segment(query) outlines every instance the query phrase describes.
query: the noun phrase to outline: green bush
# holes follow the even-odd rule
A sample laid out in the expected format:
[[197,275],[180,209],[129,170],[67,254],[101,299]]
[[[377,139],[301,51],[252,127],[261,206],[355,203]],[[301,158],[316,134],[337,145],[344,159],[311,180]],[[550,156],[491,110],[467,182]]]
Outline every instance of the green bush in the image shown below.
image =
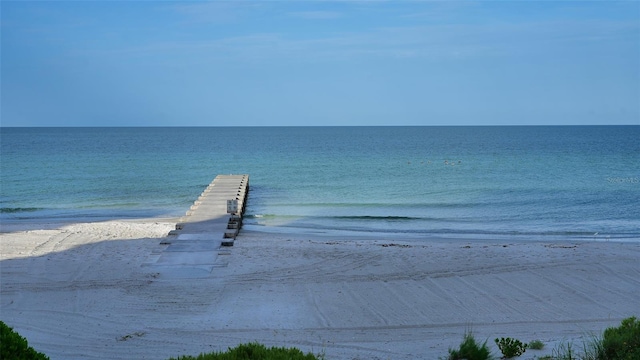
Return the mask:
[[49,360],[49,358],[43,354],[38,352],[29,346],[27,340],[16,332],[2,321],[0,321],[0,359],[25,360]]
[[542,341],[538,340],[533,340],[528,344],[528,348],[535,350],[541,350],[544,348],[544,344]]
[[579,355],[573,348],[571,343],[565,344],[561,344],[554,349],[551,356],[540,358],[542,360],[640,360],[640,322],[633,316],[622,321],[620,326],[609,328],[605,330],[602,338],[594,337],[589,341],[583,344],[583,353]]
[[201,354],[197,357],[189,356],[181,356],[176,359],[172,358],[169,360],[318,360],[314,355],[309,353],[305,355],[303,352],[295,348],[274,347],[268,348],[260,343],[250,343],[248,344],[241,344],[234,348],[230,348],[225,352],[216,352],[205,354]]
[[481,346],[477,343],[471,332],[467,332],[464,336],[463,340],[460,345],[459,349],[449,349],[449,355],[448,360],[492,360],[493,358],[488,347],[487,348],[486,340]]
[[603,359],[610,360],[640,360],[640,322],[633,316],[622,321],[619,327],[606,329],[603,336],[601,346],[603,353]]
[[516,339],[508,338],[499,338],[501,339],[496,338],[495,342],[499,348],[503,355],[503,359],[510,359],[522,355],[526,351],[527,345]]

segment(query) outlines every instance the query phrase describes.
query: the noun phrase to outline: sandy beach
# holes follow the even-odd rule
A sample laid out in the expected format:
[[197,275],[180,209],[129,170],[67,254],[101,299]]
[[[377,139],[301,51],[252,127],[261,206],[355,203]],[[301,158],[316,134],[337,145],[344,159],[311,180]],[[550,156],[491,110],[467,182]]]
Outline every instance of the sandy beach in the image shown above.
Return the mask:
[[471,329],[478,340],[488,340],[495,354],[499,353],[492,340],[497,337],[513,337],[527,342],[538,338],[547,344],[543,351],[528,351],[520,358],[529,359],[549,354],[557,343],[571,341],[581,346],[582,341],[627,317],[640,314],[640,242],[546,242],[381,238],[370,239],[241,232],[233,247],[220,248],[211,274],[195,277],[175,276],[148,265],[153,257],[167,247],[165,235],[174,227],[176,219],[147,219],[52,226],[26,231],[4,227],[0,236],[1,256],[0,319],[27,338],[31,346],[55,359],[167,359],[172,356],[223,350],[241,343],[256,341],[269,345],[298,347],[306,352],[324,353],[327,359],[435,359],[446,356],[448,347],[457,347],[465,331]]

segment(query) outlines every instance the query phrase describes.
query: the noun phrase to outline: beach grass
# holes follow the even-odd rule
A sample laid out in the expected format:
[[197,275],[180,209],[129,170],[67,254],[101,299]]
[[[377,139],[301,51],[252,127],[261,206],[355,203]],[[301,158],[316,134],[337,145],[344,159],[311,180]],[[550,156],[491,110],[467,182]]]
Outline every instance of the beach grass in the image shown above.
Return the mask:
[[487,341],[481,344],[477,342],[471,331],[466,332],[458,349],[449,349],[449,355],[445,360],[492,360],[493,356],[487,345]]
[[540,357],[541,360],[640,360],[640,321],[635,317],[630,317],[622,321],[620,326],[607,328],[604,332],[602,336],[595,336],[583,343],[582,352],[578,352],[572,343],[562,343],[554,349],[551,356]]

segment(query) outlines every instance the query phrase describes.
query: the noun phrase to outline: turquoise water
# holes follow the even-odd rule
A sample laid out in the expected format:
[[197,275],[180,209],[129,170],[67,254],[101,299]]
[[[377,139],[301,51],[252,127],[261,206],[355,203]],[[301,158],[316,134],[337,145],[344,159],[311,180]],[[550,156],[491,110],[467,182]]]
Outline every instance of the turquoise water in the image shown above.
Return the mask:
[[308,127],[140,128],[1,128],[0,219],[5,223],[61,222],[156,216],[181,216],[217,174],[250,173],[251,190],[248,203],[246,229],[277,232],[353,234],[357,235],[396,234],[419,237],[498,238],[502,237],[640,240],[640,130],[640,126],[560,127]]

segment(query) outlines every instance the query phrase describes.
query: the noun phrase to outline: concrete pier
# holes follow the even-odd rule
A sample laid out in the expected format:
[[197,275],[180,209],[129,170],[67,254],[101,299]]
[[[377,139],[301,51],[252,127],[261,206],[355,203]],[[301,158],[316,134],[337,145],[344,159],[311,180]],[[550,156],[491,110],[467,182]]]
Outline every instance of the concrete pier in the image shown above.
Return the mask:
[[[245,211],[249,185],[249,175],[218,175],[202,193],[180,221],[169,235],[194,234],[210,234],[214,236],[221,234],[223,245],[232,245],[242,224],[242,217]],[[229,201],[235,202],[236,210],[230,213]]]
[[166,248],[151,256],[145,265],[153,267],[154,271],[176,277],[195,277],[208,276],[214,267],[227,265],[218,259],[218,255],[226,253],[221,250],[221,246],[232,246],[241,227],[249,189],[249,175],[218,175],[209,185],[180,220],[162,243]]

